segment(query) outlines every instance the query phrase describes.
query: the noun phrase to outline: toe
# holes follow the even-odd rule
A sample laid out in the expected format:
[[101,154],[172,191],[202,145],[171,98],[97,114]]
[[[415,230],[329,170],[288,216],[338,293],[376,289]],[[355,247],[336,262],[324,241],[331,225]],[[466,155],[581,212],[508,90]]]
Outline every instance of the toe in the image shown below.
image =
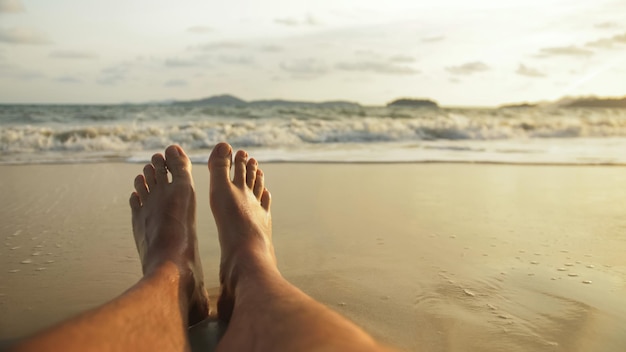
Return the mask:
[[209,158],[208,165],[209,170],[212,183],[217,181],[218,182],[225,182],[230,181],[229,170],[230,172],[232,153],[232,149],[230,145],[226,143],[220,143],[215,146]]
[[236,154],[234,160],[234,173],[233,182],[236,186],[243,187],[246,181],[246,165],[248,157],[247,151],[239,150]]
[[133,214],[141,208],[141,203],[140,198],[137,192],[133,192],[130,197],[129,201]]
[[247,186],[251,189],[253,189],[255,183],[257,170],[258,168],[258,163],[254,158],[250,158],[247,163],[246,168],[246,182]]
[[270,209],[271,203],[271,196],[270,192],[266,189],[264,189],[261,196],[260,203],[263,208],[267,211],[271,210]]
[[179,180],[186,181],[191,181],[191,163],[188,157],[180,146],[172,145],[167,148],[165,152],[166,164],[168,169],[172,175],[173,183]]
[[156,180],[155,169],[153,165],[151,164],[146,164],[143,170],[143,173],[149,190],[154,188],[156,184]]
[[135,178],[134,182],[134,186],[139,197],[141,201],[141,203],[144,203],[149,194],[145,179],[143,175],[139,175]]
[[166,166],[165,160],[163,155],[159,153],[152,155],[151,162],[155,169],[155,176],[157,185],[163,185],[168,183],[167,171]]
[[260,200],[262,196],[262,194],[265,188],[264,181],[264,175],[261,169],[258,169],[256,173],[256,178],[253,189],[253,192],[257,199]]

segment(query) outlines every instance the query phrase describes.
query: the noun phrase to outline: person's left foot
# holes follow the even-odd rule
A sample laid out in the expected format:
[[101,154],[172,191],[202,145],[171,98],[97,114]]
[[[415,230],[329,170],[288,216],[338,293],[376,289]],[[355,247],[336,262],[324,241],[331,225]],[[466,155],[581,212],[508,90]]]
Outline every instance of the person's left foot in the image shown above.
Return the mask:
[[[136,177],[134,182],[135,190],[130,198],[133,232],[142,265],[144,276],[152,273],[168,262],[176,265],[179,269],[183,292],[189,295],[189,326],[198,323],[209,315],[208,296],[203,284],[203,273],[197,244],[195,210],[196,204],[194,187],[191,172],[191,162],[180,146],[169,146],[165,152],[165,157],[161,154],[154,154],[150,163],[144,167],[143,174]],[[171,175],[171,183],[168,179],[168,170]]]

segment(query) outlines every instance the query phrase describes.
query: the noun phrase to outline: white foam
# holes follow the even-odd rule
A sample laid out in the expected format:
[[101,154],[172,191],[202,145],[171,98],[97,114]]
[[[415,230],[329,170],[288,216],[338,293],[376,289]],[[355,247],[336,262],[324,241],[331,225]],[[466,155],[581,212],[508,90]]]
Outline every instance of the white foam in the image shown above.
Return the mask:
[[178,143],[195,156],[195,161],[205,161],[213,145],[225,139],[236,147],[257,150],[255,157],[262,161],[395,162],[484,162],[562,164],[626,164],[626,109],[559,109],[489,110],[482,109],[400,110],[381,108],[365,108],[353,110],[326,108],[281,108],[271,107],[237,108],[144,106],[124,107],[60,107],[47,110],[40,107],[22,107],[16,112],[33,118],[18,119],[13,110],[7,118],[7,112],[0,109],[0,163],[26,163],[115,161],[146,162],[153,152],[160,151],[169,144]]

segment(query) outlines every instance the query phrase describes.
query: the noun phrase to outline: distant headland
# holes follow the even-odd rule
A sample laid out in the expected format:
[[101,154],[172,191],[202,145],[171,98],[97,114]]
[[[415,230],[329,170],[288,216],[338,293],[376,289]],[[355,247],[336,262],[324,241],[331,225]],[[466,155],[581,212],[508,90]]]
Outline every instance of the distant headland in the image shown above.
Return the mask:
[[396,107],[417,108],[439,108],[438,103],[432,100],[428,99],[418,99],[402,98],[393,101],[387,104],[387,107]]
[[547,107],[581,108],[626,108],[626,97],[618,98],[580,97],[565,97],[557,101],[551,102],[530,103],[526,102],[522,103],[507,104],[499,106],[500,109],[515,109],[524,108]]
[[[284,100],[282,99],[247,101],[230,94],[223,94],[200,99],[161,102],[168,104],[192,106],[202,106],[206,105],[213,106],[236,107],[294,107],[359,109],[364,106],[356,102],[338,100],[317,102]],[[619,98],[579,97],[566,97],[556,101],[542,102],[527,102],[507,104],[499,106],[500,109],[527,109],[547,107],[578,108],[626,108],[626,96]],[[399,98],[386,104],[387,107],[394,108],[422,108],[437,109],[441,107],[435,100],[426,98]]]
[[270,107],[274,106],[287,107],[316,107],[339,108],[361,108],[360,104],[354,102],[344,101],[330,101],[316,102],[296,101],[282,100],[278,99],[274,100],[263,100],[249,101],[249,102],[229,94],[224,94],[196,100],[178,101],[174,101],[173,104],[178,105],[211,105],[237,107]]

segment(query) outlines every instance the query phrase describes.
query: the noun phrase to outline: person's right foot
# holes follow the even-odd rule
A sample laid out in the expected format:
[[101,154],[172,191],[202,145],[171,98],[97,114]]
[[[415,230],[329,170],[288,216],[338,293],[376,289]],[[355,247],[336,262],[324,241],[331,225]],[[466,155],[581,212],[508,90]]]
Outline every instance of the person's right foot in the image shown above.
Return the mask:
[[[144,275],[149,275],[167,263],[174,263],[179,271],[181,281],[189,299],[188,321],[191,326],[206,318],[209,313],[208,296],[203,283],[204,277],[197,244],[195,209],[196,205],[195,194],[191,172],[191,162],[180,146],[169,146],[165,152],[165,157],[161,154],[155,154],[152,158],[152,162],[144,167],[144,174],[135,178],[135,190],[130,198],[133,232],[140,258]],[[171,175],[172,181],[168,181],[168,171]]]
[[264,176],[255,159],[249,158],[245,151],[238,151],[234,159],[234,175],[231,181],[230,171],[232,162],[232,147],[226,143],[219,143],[213,150],[208,163],[210,174],[210,204],[217,226],[221,249],[220,277],[221,293],[218,303],[218,315],[221,320],[230,321],[235,301],[235,288],[238,280],[247,275],[254,275],[263,270],[276,270],[276,262],[271,237],[270,193],[264,186]]

